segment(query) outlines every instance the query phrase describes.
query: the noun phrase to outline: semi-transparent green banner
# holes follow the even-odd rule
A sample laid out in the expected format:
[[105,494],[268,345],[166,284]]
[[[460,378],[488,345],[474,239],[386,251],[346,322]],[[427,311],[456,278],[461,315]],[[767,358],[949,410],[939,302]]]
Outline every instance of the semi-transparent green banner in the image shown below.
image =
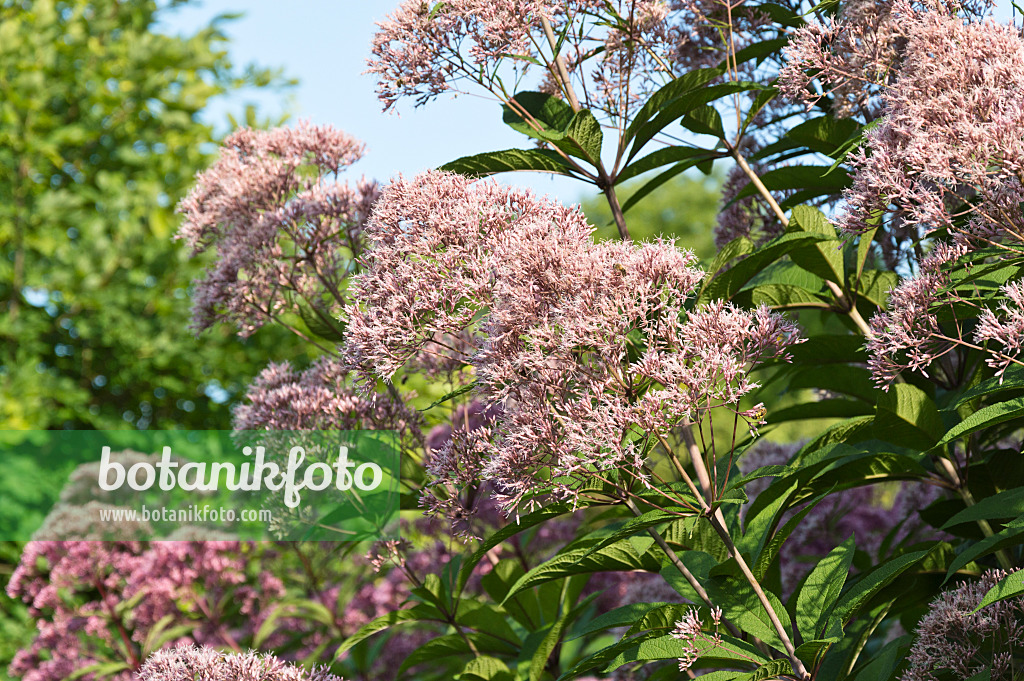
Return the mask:
[[383,431],[0,431],[0,540],[189,540],[246,539],[356,541],[392,536],[397,533],[400,463],[397,433]]

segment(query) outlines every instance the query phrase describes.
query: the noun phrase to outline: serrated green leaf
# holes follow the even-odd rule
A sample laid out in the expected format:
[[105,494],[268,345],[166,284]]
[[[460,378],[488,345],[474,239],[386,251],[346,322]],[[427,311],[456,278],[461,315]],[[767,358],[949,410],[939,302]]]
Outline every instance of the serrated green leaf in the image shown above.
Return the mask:
[[624,540],[591,553],[589,547],[577,548],[560,553],[530,570],[513,585],[505,599],[506,601],[523,591],[539,584],[571,575],[605,571],[643,570],[657,571],[661,565],[651,556],[638,554],[628,540]]
[[696,147],[683,147],[669,147],[657,150],[629,164],[621,170],[614,180],[616,185],[639,175],[668,164],[687,161],[693,164],[711,158],[717,158],[721,154]]
[[735,294],[766,266],[796,248],[821,239],[819,235],[801,232],[785,234],[775,239],[726,270],[706,279],[698,299],[701,303],[717,299],[729,300]]
[[460,674],[456,677],[457,681],[513,681],[514,677],[511,671],[503,661],[491,656],[482,655],[469,660]]
[[615,608],[587,622],[583,627],[576,630],[567,640],[574,640],[584,636],[611,628],[628,626],[640,620],[647,614],[652,611],[660,608],[666,604],[661,602],[643,603],[637,602]]
[[572,169],[558,153],[545,149],[507,149],[463,157],[440,166],[440,170],[454,172],[472,177],[483,177],[499,173],[521,171],[539,171],[572,176]]
[[968,417],[945,433],[936,444],[943,445],[986,428],[1019,418],[1024,417],[1024,397],[1019,397],[982,408]]
[[[684,651],[683,642],[670,635],[664,635],[642,641],[621,653],[604,670],[610,672],[627,663],[640,661],[645,662],[680,658]],[[745,661],[756,660],[760,662],[767,661],[757,648],[750,644],[720,633],[721,641],[717,642],[708,637],[699,637],[694,644],[697,650],[698,660],[705,662],[718,661]]]
[[737,678],[743,681],[762,681],[770,679],[776,679],[781,676],[793,674],[793,669],[791,663],[786,659],[780,658],[764,663],[751,673]]
[[436,613],[433,609],[420,605],[409,609],[392,611],[373,620],[364,625],[345,640],[335,653],[335,660],[359,643],[378,633],[398,624],[434,618],[430,616]]
[[870,598],[908,569],[921,561],[928,555],[929,551],[919,551],[892,558],[862,577],[856,582],[842,595],[835,608],[830,619],[835,619],[844,624],[849,621]]
[[796,600],[795,618],[799,632],[805,640],[813,640],[822,635],[832,609],[839,597],[848,575],[855,549],[854,540],[852,536],[836,547],[818,563],[808,576],[801,587]]
[[925,392],[912,384],[898,383],[891,386],[888,392],[879,393],[874,426],[876,437],[894,444],[915,449],[926,450],[934,446],[945,431],[945,427],[935,404]]
[[1010,365],[1001,376],[988,379],[958,395],[951,405],[947,407],[942,411],[954,411],[959,407],[977,398],[1004,391],[1024,389],[1024,367],[1017,365]]
[[721,114],[715,106],[705,105],[692,110],[681,118],[680,123],[683,127],[695,133],[708,135],[724,140],[725,134]]
[[513,105],[503,104],[503,122],[519,132],[532,138],[548,141],[561,139],[574,115],[572,107],[561,98],[546,93],[528,91],[515,94],[512,99]]
[[985,595],[974,612],[978,612],[983,608],[994,603],[1024,595],[1024,571],[1017,571],[1009,574],[998,581]]
[[942,529],[948,529],[960,524],[982,520],[993,520],[1003,518],[1011,518],[1024,514],[1024,486],[1003,491],[983,498],[975,504],[968,507],[956,514],[945,523]]

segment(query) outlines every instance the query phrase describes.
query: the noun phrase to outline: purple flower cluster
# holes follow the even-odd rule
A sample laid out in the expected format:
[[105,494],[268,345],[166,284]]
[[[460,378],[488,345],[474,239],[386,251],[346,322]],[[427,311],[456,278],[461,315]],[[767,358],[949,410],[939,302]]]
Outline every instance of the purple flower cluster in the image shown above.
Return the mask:
[[[113,678],[129,681],[153,637],[182,627],[186,630],[172,635],[169,643],[193,643],[234,647],[257,631],[273,601],[284,595],[283,583],[268,576],[251,576],[246,564],[258,558],[259,550],[253,545],[230,541],[163,542],[35,541],[28,543],[7,588],[8,595],[27,604],[39,631],[29,648],[17,652],[8,672],[27,681],[59,681],[90,665],[122,661],[126,669]],[[91,672],[81,678],[95,678]]]
[[255,681],[342,681],[341,678],[329,673],[326,666],[318,667],[307,670],[269,654],[245,653],[225,653],[209,647],[177,647],[154,653],[138,671],[139,681]]
[[[481,0],[457,0],[440,3],[406,0],[386,21],[379,23],[368,71],[378,78],[378,95],[387,110],[407,96],[420,106],[447,91],[460,92],[467,82],[484,88],[505,102],[516,90],[536,89],[565,98],[571,89],[582,107],[605,114],[612,120],[625,121],[650,93],[679,74],[695,68],[717,65],[724,60],[729,49],[741,49],[752,42],[758,31],[770,23],[767,15],[733,0],[520,0],[498,3]],[[565,84],[544,30],[544,21],[560,36],[559,57],[570,82]],[[523,88],[525,73],[536,68],[543,70],[540,85]]]
[[[912,4],[907,0],[897,0],[878,16],[849,16],[826,28],[814,24],[798,31],[789,49],[790,63],[782,77],[790,95],[807,93],[812,74],[841,100],[853,104],[877,93],[884,115],[865,135],[866,146],[850,156],[855,179],[837,224],[849,234],[883,233],[879,241],[896,249],[920,248],[920,241],[938,232],[949,235],[949,242],[935,242],[926,257],[918,250],[917,272],[893,291],[888,310],[872,319],[869,347],[874,379],[886,388],[903,369],[928,372],[931,365],[964,343],[961,323],[944,329],[937,313],[962,300],[951,288],[949,266],[964,257],[994,245],[1016,256],[1024,239],[1024,226],[1019,207],[1024,198],[1024,110],[1019,93],[1024,89],[1024,39],[1016,27],[978,18],[988,6],[934,3]],[[989,364],[1003,371],[1019,352],[1015,339],[1021,325],[1014,312],[1016,283],[1003,288],[1010,302],[996,311],[983,309],[975,341],[1002,345],[1003,351],[993,351]]]
[[992,681],[1009,681],[1017,677],[1024,652],[1024,597],[1015,597],[989,605],[975,612],[987,592],[1008,573],[1001,570],[990,570],[976,580],[965,582],[956,588],[944,592],[931,603],[930,610],[919,622],[908,658],[909,666],[900,681],[937,681],[951,672],[954,678],[968,679],[990,669]]
[[[761,361],[785,355],[786,346],[799,340],[794,326],[765,308],[747,312],[720,301],[688,309],[703,276],[692,255],[669,242],[593,244],[590,227],[580,213],[526,192],[433,171],[411,180],[398,179],[384,191],[365,230],[368,246],[364,271],[353,279],[350,291],[355,302],[345,310],[348,324],[347,352],[352,363],[368,376],[388,379],[420,352],[433,352],[463,362],[475,375],[478,398],[486,405],[501,405],[492,425],[455,439],[435,455],[430,471],[438,485],[460,488],[470,480],[491,481],[503,508],[510,510],[548,490],[561,498],[576,498],[581,486],[613,469],[628,469],[643,479],[644,438],[665,434],[686,422],[698,422],[709,409],[725,407],[737,410],[739,400],[756,387],[748,372]],[[470,346],[458,350],[437,339],[452,336],[471,338]]]
[[361,157],[364,146],[353,138],[329,126],[301,125],[267,131],[241,129],[228,137],[215,164],[197,176],[195,188],[178,206],[185,219],[179,234],[197,254],[215,247],[219,257],[203,279],[196,283],[194,298],[194,327],[200,331],[222,318],[236,323],[242,335],[248,335],[268,321],[279,319],[282,313],[310,309],[321,315],[335,315],[350,264],[360,251],[359,234],[377,193],[376,183],[361,180],[354,187],[337,179],[338,174]]
[[288,362],[269,364],[247,388],[245,401],[235,408],[233,424],[236,430],[335,430],[396,429],[407,437],[419,436],[420,417],[414,410],[389,395],[368,396],[360,394],[350,386],[349,372],[336,357],[322,355],[305,370],[295,371]]

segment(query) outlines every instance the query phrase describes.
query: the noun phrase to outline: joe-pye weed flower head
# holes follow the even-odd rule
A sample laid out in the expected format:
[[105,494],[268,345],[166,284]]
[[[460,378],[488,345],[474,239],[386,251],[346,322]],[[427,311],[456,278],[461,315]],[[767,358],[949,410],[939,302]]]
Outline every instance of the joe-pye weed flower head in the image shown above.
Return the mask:
[[195,329],[201,331],[221,319],[236,323],[242,335],[249,335],[265,323],[307,305],[328,316],[336,313],[351,259],[359,254],[361,227],[377,194],[376,183],[360,180],[353,186],[337,178],[340,172],[363,156],[363,144],[333,127],[300,123],[297,127],[268,130],[240,129],[227,138],[214,165],[197,176],[195,187],[177,207],[185,219],[178,235],[197,253],[216,248],[218,258],[204,278],[196,282],[193,312]]
[[583,486],[613,469],[628,470],[643,479],[646,446],[678,426],[700,420],[706,411],[724,406],[747,418],[738,401],[757,387],[748,372],[766,359],[785,356],[787,346],[800,340],[794,325],[763,307],[749,312],[722,301],[692,305],[703,275],[693,255],[669,242],[595,244],[583,214],[527,192],[432,171],[410,180],[398,179],[384,191],[365,230],[368,246],[361,274],[352,281],[353,303],[346,308],[348,358],[370,380],[389,379],[419,352],[450,353],[439,336],[460,335],[474,339],[457,356],[475,374],[478,400],[502,406],[490,428],[479,429],[471,447],[457,437],[460,457],[439,452],[433,472],[438,483],[460,487],[469,476],[492,482],[505,509],[512,509],[549,491],[557,498],[576,498]]

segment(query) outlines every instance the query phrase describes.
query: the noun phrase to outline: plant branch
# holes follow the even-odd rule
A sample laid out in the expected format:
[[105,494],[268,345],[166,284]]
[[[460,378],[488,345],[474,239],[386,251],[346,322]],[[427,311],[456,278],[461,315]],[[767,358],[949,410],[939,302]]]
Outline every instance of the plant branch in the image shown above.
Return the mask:
[[578,99],[571,84],[568,72],[563,58],[558,49],[557,41],[550,23],[547,18],[542,16],[541,19],[542,27],[552,50],[557,73],[562,85],[564,91],[574,112],[580,111],[581,107]]
[[[720,507],[713,512],[704,498],[699,498],[710,523],[725,544],[731,557],[735,560],[744,576],[756,594],[772,625],[786,650],[787,655],[797,676],[803,679],[809,679],[810,675],[801,661],[796,655],[794,645],[762,587],[733,541],[726,525]],[[698,449],[697,456],[692,456],[696,445],[688,424],[684,429],[684,438],[693,443],[691,447],[691,459],[697,473],[698,480],[704,489],[706,495],[712,498],[711,479],[702,456]]]

